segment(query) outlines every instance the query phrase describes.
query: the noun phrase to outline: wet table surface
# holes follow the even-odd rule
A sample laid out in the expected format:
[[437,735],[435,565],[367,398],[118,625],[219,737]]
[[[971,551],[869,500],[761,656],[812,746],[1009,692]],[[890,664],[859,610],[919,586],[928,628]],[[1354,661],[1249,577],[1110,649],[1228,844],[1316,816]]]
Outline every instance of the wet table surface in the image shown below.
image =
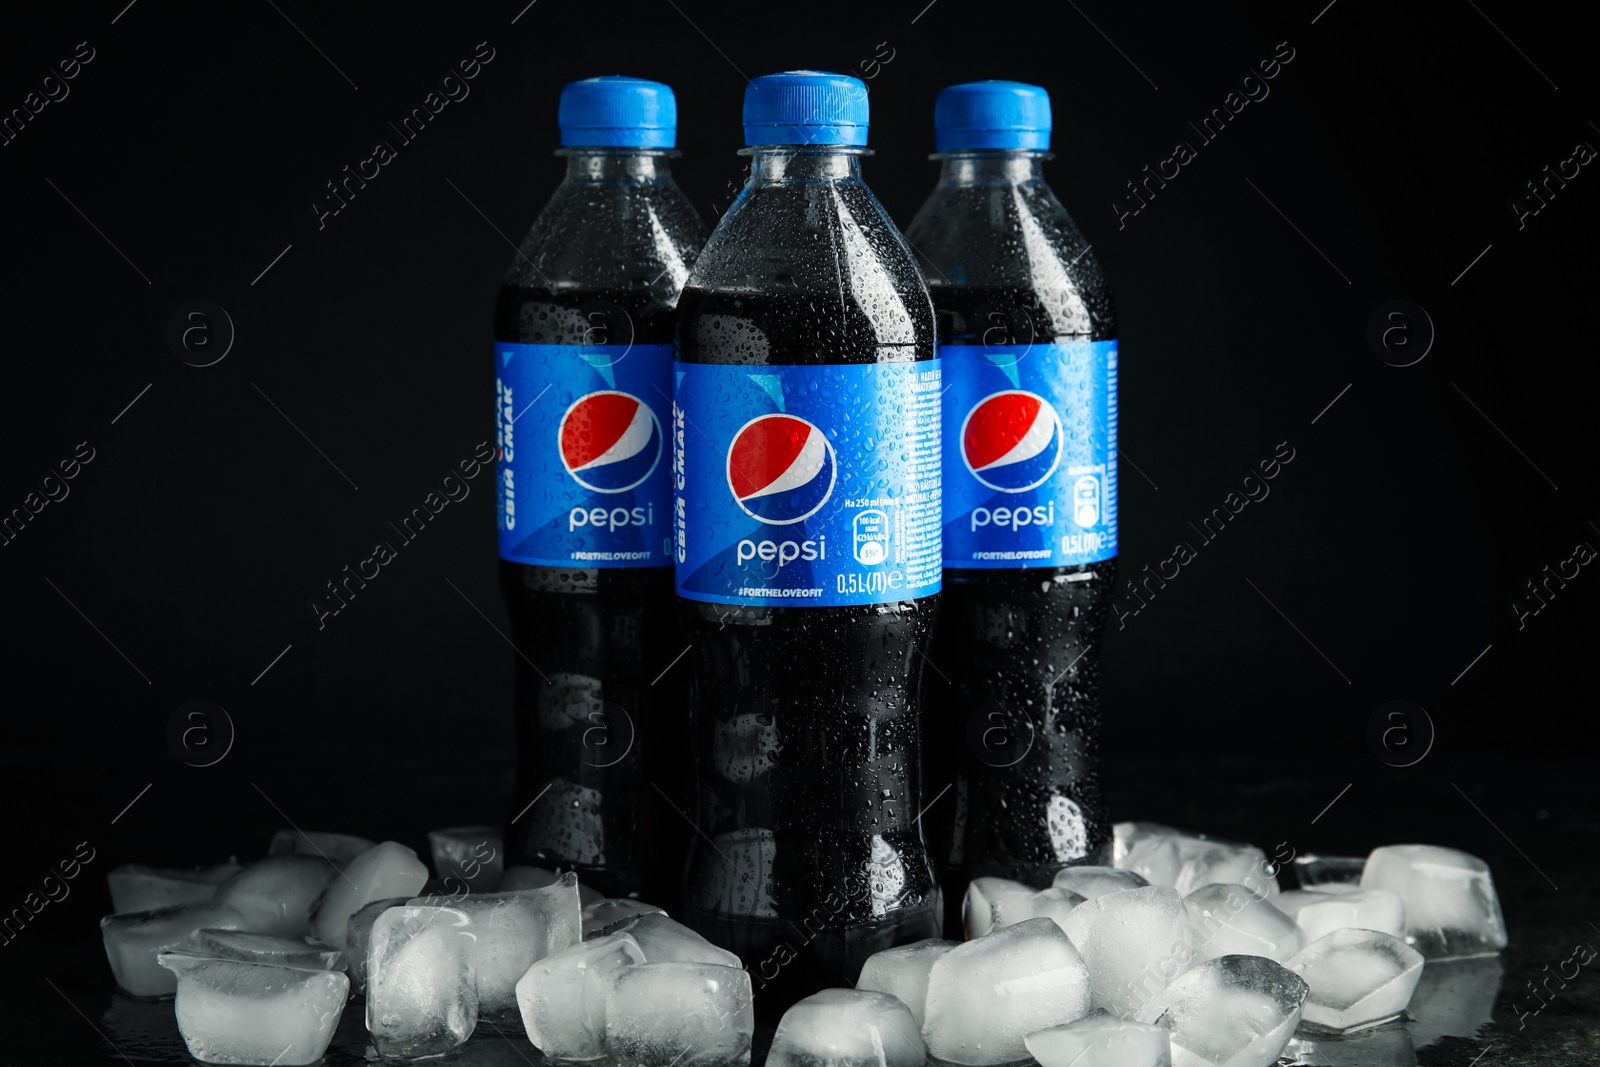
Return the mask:
[[[1508,767],[1498,762],[1458,759],[1418,775],[1358,762],[1332,763],[1290,777],[1269,762],[1245,760],[1181,772],[1165,765],[1132,763],[1110,769],[1111,797],[1118,817],[1139,817],[1253,842],[1282,855],[1281,842],[1300,852],[1357,855],[1378,844],[1420,841],[1465,849],[1488,860],[1501,895],[1512,944],[1498,957],[1428,965],[1404,1021],[1356,1035],[1325,1039],[1298,1034],[1281,1062],[1334,1067],[1469,1067],[1587,1067],[1600,1059],[1600,960],[1572,973],[1575,947],[1600,944],[1600,829],[1595,816],[1600,767],[1591,762]],[[7,1033],[0,1062],[19,1065],[95,1063],[192,1064],[176,1031],[171,1002],[142,1002],[115,992],[98,938],[97,919],[109,907],[102,880],[107,869],[143,857],[117,854],[96,858],[100,884],[83,878],[79,893],[42,913],[0,951],[0,979]],[[519,1026],[482,1023],[452,1064],[524,1066],[543,1062]],[[330,1067],[369,1062],[361,1000],[351,1000],[324,1061]],[[751,1063],[762,1064],[773,1033],[770,1025],[758,1029]],[[1352,786],[1329,810],[1317,814],[1348,783]],[[429,823],[417,815],[417,846]],[[316,825],[340,829],[340,820],[330,816]]]

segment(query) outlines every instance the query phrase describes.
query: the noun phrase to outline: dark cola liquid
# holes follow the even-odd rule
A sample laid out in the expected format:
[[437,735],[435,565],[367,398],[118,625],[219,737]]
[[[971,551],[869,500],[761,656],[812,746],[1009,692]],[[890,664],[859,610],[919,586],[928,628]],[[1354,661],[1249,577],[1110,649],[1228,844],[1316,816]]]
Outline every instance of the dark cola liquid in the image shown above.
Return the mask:
[[[691,828],[682,812],[691,805],[689,723],[685,673],[670,673],[650,684],[682,649],[670,567],[601,569],[537,567],[499,560],[500,583],[516,643],[516,718],[518,771],[506,829],[507,863],[576,871],[582,882],[609,896],[669,902],[678,895]],[[496,340],[550,344],[652,344],[672,341],[673,310],[640,278],[634,291],[547,290],[507,284],[500,290],[495,315]],[[591,708],[584,716],[549,714],[555,707],[567,712],[574,706]],[[564,784],[540,795],[554,779]]]
[[[939,886],[917,822],[921,784],[918,682],[932,634],[936,597],[893,604],[812,608],[740,607],[681,600],[695,665],[691,700],[696,712],[699,822],[707,837],[696,839],[683,919],[709,939],[739,954],[752,977],[758,1014],[774,1018],[798,998],[826,987],[853,984],[866,958],[883,949],[939,935],[942,906]],[[931,323],[918,319],[918,344],[879,345],[873,321],[858,305],[821,302],[809,294],[702,292],[690,286],[680,296],[680,361],[733,364],[865,363],[931,357]],[[770,265],[781,287],[782,262]]]
[[[1115,584],[1116,559],[1081,566],[1008,570],[944,569],[943,609],[927,684],[929,719],[926,736],[929,799],[949,787],[923,818],[948,897],[947,936],[961,936],[960,898],[970,878],[994,875],[1048,887],[1054,872],[1068,863],[1109,863],[1110,839],[1099,768],[1101,640]],[[963,357],[963,347],[975,353],[983,346],[1107,340],[1116,337],[1111,303],[1102,287],[1082,293],[1092,326],[1090,334],[1060,334],[1047,305],[1029,288],[952,287],[930,271],[946,375]]]

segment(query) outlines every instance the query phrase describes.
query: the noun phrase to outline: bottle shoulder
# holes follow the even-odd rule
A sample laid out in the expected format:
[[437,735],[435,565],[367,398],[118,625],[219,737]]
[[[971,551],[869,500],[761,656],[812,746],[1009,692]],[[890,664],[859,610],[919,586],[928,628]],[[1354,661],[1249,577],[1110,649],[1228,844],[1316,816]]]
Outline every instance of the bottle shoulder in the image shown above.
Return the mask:
[[[1102,269],[1090,245],[1046,181],[1039,180],[938,185],[907,227],[907,238],[928,280],[940,318],[941,341],[973,340],[967,334],[981,333],[995,314],[1004,315],[1009,332],[1026,341],[1062,337],[1113,338],[1116,334],[1114,303]],[[977,307],[972,298],[978,291],[984,293],[985,308]]]
[[715,229],[685,286],[679,334],[680,357],[688,361],[773,363],[874,361],[884,357],[877,350],[897,346],[921,353],[908,358],[931,358],[934,334],[933,307],[923,275],[907,242],[867,186],[858,181],[750,183]]
[[681,188],[673,180],[637,181],[577,181],[569,178],[562,181],[523,238],[503,280],[507,287],[538,289],[574,288],[608,290],[651,285],[659,271],[667,271],[656,284],[668,284],[674,293],[681,287],[707,239],[707,227]]
[[704,222],[675,182],[577,181],[563,180],[521,242],[502,283],[496,310],[497,338],[532,343],[610,344],[671,342],[671,315],[707,235]]

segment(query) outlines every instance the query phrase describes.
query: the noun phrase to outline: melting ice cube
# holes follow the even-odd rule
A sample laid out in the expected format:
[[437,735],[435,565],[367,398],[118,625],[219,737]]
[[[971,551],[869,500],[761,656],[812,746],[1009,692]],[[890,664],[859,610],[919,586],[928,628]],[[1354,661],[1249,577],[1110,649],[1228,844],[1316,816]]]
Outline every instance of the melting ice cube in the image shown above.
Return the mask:
[[973,939],[1032,917],[1031,901],[1037,890],[1033,887],[1017,881],[995,877],[979,877],[970,882],[963,903],[963,919],[967,937]]
[[106,916],[101,921],[103,942],[116,982],[124,991],[137,996],[166,996],[175,992],[177,982],[172,972],[159,966],[157,955],[164,950],[180,945],[201,928],[238,929],[245,923],[245,916],[233,908],[208,902],[140,912]]
[[906,1005],[890,994],[854,989],[826,989],[800,1000],[787,1010],[778,1025],[766,1063],[770,1067],[924,1067],[927,1058],[921,1036]]
[[1296,855],[1292,863],[1292,869],[1299,888],[1306,889],[1328,886],[1350,885],[1355,887],[1359,884],[1366,857],[1325,856],[1313,854]]
[[465,912],[451,908],[400,906],[383,911],[374,924],[369,948],[366,1023],[380,1057],[387,1059],[414,1059],[443,1055],[455,1051],[471,1036],[478,1019],[478,998],[473,963],[473,923]]
[[212,1064],[302,1065],[315,1063],[322,1057],[336,1029],[348,995],[349,981],[345,974],[324,969],[301,968],[179,953],[162,953],[158,963],[176,976],[175,1013],[180,1033],[193,1058]]
[[662,908],[629,898],[603,898],[581,907],[582,934],[584,938],[600,936],[614,931],[633,918],[647,914],[666,914]]
[[1477,857],[1453,849],[1422,845],[1398,845],[1378,848],[1368,856],[1361,882],[1362,889],[1388,889],[1399,893],[1405,900],[1406,933],[1418,950],[1429,960],[1469,958],[1497,953],[1508,944],[1505,925],[1498,897],[1487,864]]
[[536,961],[570,947],[579,941],[579,915],[576,874],[569,872],[550,887],[517,891],[469,894],[459,897],[419,897],[408,902],[411,906],[457,908],[472,919],[474,971],[476,975],[480,1014],[493,1017],[508,1015],[517,1011],[516,984]]
[[604,1047],[613,1063],[650,1067],[714,1067],[749,1064],[754,1027],[752,992],[749,973],[741,969],[695,963],[665,963],[629,965],[614,972],[606,997]]
[[341,950],[295,938],[224,929],[199,929],[185,942],[181,951],[187,954],[294,968],[324,970],[343,970],[344,954]]
[[1182,900],[1173,890],[1156,885],[1143,888],[1104,894],[1078,905],[1065,919],[1065,930],[1089,967],[1092,980],[1092,1005],[1123,1018],[1132,1015],[1166,984],[1194,964],[1193,935]]
[[411,849],[392,841],[386,841],[363,853],[347,864],[341,872],[334,874],[312,917],[312,931],[318,939],[330,944],[345,944],[349,918],[369,902],[384,898],[415,895],[427,881],[428,870]]
[[1270,896],[1279,892],[1274,866],[1268,863],[1264,852],[1255,846],[1183,832],[1159,824],[1130,822],[1115,824],[1113,831],[1113,863],[1115,867],[1134,871],[1155,885],[1172,888],[1183,896],[1202,886],[1214,883],[1240,883],[1259,895]]
[[409,899],[405,897],[393,897],[375,901],[364,906],[351,917],[347,926],[346,943],[344,958],[354,992],[363,994],[366,984],[368,953],[372,928],[379,915],[390,908],[405,905]]
[[1082,1017],[1090,1008],[1090,970],[1067,936],[1053,920],[1035,917],[958,946],[937,959],[930,970],[922,1034],[931,1057],[955,1064],[1004,1064],[1027,1057],[1026,1035]]
[[1304,946],[1305,938],[1295,921],[1274,905],[1283,895],[1268,900],[1253,894],[1242,885],[1217,883],[1199,888],[1183,899],[1194,934],[1195,949],[1201,958],[1235,954],[1258,955],[1283,963]]
[[707,963],[733,967],[742,967],[742,962],[736,954],[712,944],[697,932],[661,913],[647,913],[624,921],[616,930],[633,936],[648,963],[677,962]]
[[1093,898],[1106,893],[1145,887],[1152,883],[1135,871],[1101,866],[1069,866],[1057,872],[1054,877],[1053,886],[1070,890],[1086,898]]
[[1076,906],[1084,902],[1085,897],[1071,890],[1060,887],[1054,887],[1036,892],[1029,898],[1028,905],[1033,917],[1051,918],[1059,925],[1063,925],[1066,918]]
[[581,1062],[602,1058],[608,980],[617,969],[645,962],[637,942],[627,933],[615,933],[577,944],[534,963],[516,985],[516,998],[528,1039],[549,1059]]
[[1376,930],[1400,937],[1405,936],[1405,907],[1401,895],[1390,890],[1364,889],[1340,883],[1329,883],[1317,889],[1288,891],[1273,898],[1273,903],[1300,926],[1308,944],[1335,930],[1349,928]]
[[1288,961],[1287,966],[1303,977],[1310,989],[1302,1015],[1306,1022],[1342,1032],[1387,1021],[1400,1015],[1410,1001],[1423,971],[1423,957],[1395,936],[1371,930],[1338,929],[1316,941]]
[[107,876],[114,913],[149,911],[182,904],[199,903],[211,900],[218,885],[242,869],[238,863],[225,863],[199,870],[164,869],[133,865],[124,865],[111,870]]
[[1203,962],[1174,980],[1139,1011],[1139,1021],[1159,1023],[1168,1029],[1174,1067],[1268,1067],[1275,1062],[1298,1024],[1308,991],[1306,983],[1297,974],[1262,956],[1230,955]]
[[217,888],[213,902],[237,908],[245,917],[244,929],[290,937],[299,937],[309,932],[312,910],[332,879],[338,877],[333,867],[317,857],[279,854],[248,865]]
[[886,993],[894,996],[908,1007],[919,1032],[924,1024],[929,973],[935,962],[961,943],[953,940],[926,939],[912,944],[884,950],[873,954],[864,964],[857,985],[858,989]]

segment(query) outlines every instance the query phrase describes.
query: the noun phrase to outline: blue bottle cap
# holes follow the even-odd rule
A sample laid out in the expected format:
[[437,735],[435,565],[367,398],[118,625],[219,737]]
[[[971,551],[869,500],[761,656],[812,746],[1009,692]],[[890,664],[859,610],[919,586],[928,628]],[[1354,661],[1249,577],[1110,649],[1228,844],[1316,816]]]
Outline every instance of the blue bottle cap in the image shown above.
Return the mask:
[[1041,87],[1012,81],[989,80],[949,86],[940,92],[935,103],[936,148],[940,152],[968,149],[1007,149],[1048,150],[1052,122],[1048,92]]
[[561,92],[558,115],[562,146],[672,148],[675,144],[677,118],[675,97],[672,89],[664,83],[613,74],[568,83]]
[[743,119],[746,145],[818,145],[865,146],[869,123],[868,95],[864,83],[855,77],[825,72],[802,70],[761,76],[748,84],[744,98]]

